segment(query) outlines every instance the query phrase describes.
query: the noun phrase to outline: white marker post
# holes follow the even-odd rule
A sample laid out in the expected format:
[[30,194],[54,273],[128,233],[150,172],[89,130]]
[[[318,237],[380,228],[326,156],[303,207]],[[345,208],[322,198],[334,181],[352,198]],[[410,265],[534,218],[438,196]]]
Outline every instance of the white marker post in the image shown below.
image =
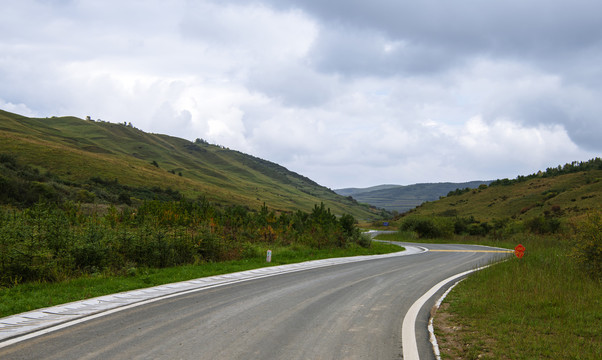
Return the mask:
[[267,256],[266,260],[268,263],[271,262],[272,251],[271,250],[267,250]]

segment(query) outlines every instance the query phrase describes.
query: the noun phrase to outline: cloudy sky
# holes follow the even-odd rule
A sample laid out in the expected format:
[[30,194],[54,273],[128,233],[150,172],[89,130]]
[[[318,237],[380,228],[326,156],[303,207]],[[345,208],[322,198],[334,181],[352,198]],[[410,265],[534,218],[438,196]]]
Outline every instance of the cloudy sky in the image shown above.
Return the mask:
[[454,1],[340,0],[0,0],[0,108],[29,116],[71,115],[115,122],[128,122],[145,131],[168,134],[192,140],[199,138],[278,163],[331,188],[371,186],[386,183],[398,184],[514,178],[568,162],[601,156],[602,144],[602,6],[597,0],[458,0]]

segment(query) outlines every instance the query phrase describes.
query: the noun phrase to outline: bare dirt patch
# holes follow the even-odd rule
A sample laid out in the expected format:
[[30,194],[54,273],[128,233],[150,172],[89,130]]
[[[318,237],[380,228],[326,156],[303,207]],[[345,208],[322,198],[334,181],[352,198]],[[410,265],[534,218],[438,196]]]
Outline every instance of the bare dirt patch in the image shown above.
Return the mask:
[[488,359],[494,356],[488,351],[489,345],[494,341],[486,338],[484,334],[479,334],[463,322],[461,318],[449,311],[450,303],[443,302],[438,310],[433,308],[432,312],[434,329],[442,359]]

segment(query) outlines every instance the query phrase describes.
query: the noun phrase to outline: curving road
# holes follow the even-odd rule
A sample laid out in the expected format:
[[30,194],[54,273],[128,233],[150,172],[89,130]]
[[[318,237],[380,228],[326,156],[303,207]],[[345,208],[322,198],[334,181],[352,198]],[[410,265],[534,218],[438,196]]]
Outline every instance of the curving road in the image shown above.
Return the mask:
[[[369,359],[399,359],[403,357],[402,340],[402,321],[413,303],[436,284],[453,275],[485,265],[509,255],[495,251],[501,249],[464,245],[404,244],[408,248],[424,247],[431,251],[405,256],[386,257],[322,267],[247,280],[187,293],[101,316],[22,341],[11,339],[12,345],[0,341],[0,359]],[[436,299],[436,294],[418,312],[415,328],[420,359],[434,359],[427,331],[429,312]],[[453,281],[436,293],[441,294]]]

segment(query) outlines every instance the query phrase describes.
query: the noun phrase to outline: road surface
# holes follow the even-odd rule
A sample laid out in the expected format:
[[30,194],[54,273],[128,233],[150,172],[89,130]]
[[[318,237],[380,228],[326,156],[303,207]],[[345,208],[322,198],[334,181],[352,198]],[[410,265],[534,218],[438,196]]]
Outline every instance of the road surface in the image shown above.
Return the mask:
[[[485,265],[509,255],[503,253],[486,251],[499,249],[465,245],[403,244],[429,248],[427,252],[406,256],[388,257],[299,271],[238,282],[172,297],[102,316],[6,346],[0,342],[0,359],[286,359],[399,359],[403,358],[402,339],[402,321],[413,303],[436,284],[453,275]],[[429,312],[437,297],[446,290],[445,286],[421,308],[415,324],[416,340],[421,360],[434,358],[427,331]]]

